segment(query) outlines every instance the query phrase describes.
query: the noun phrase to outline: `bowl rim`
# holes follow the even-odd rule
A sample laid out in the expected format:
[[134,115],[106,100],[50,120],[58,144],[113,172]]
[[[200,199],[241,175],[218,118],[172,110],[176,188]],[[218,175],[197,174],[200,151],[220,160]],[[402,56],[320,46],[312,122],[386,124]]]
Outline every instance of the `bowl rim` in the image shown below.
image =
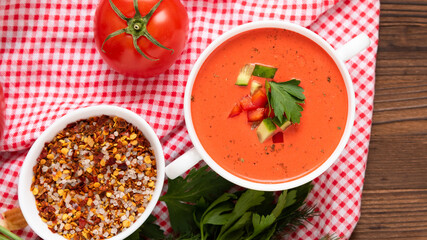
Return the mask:
[[[202,53],[198,58],[191,71],[186,86],[184,98],[184,114],[187,130],[191,140],[195,148],[205,162],[216,172],[224,178],[233,183],[246,188],[263,191],[279,191],[294,188],[302,185],[311,181],[326,171],[337,160],[347,144],[351,134],[355,118],[355,95],[352,80],[343,60],[339,58],[334,48],[321,37],[309,29],[293,23],[277,20],[264,20],[247,23],[236,27],[224,33],[214,40]],[[274,183],[265,183],[253,182],[236,176],[227,171],[214,161],[203,147],[195,131],[191,115],[191,95],[194,83],[198,73],[205,60],[209,57],[211,53],[229,39],[241,33],[261,28],[273,28],[289,30],[300,34],[310,39],[327,52],[329,56],[333,59],[339,70],[345,83],[348,101],[347,121],[341,139],[333,152],[325,162],[309,173],[301,177],[286,182]]]
[[25,158],[19,174],[18,189],[18,199],[21,210],[28,224],[35,233],[40,237],[44,239],[59,240],[67,239],[59,234],[51,232],[46,223],[42,221],[38,213],[35,203],[35,199],[30,189],[32,179],[34,175],[33,170],[36,160],[40,154],[45,142],[51,141],[58,132],[66,127],[67,124],[91,117],[105,115],[121,117],[139,129],[144,135],[150,143],[155,155],[156,159],[157,176],[155,188],[151,199],[144,212],[133,224],[116,235],[107,239],[115,240],[124,239],[138,229],[145,221],[149,216],[157,204],[159,198],[163,189],[165,170],[165,161],[162,146],[157,136],[151,127],[142,117],[131,111],[121,107],[110,105],[99,105],[76,109],[71,111],[62,117],[56,120],[39,136],[30,149]]

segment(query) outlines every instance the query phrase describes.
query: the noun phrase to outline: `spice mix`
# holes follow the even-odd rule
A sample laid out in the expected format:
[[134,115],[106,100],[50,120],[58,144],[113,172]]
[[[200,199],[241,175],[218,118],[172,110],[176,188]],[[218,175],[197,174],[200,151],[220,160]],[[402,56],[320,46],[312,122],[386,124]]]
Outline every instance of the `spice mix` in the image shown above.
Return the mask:
[[33,169],[34,175],[31,190],[35,198],[40,217],[45,221],[52,232],[60,234],[68,239],[105,239],[116,235],[124,229],[129,227],[144,211],[153,194],[157,175],[155,156],[149,142],[144,136],[141,131],[121,118],[103,115],[86,119],[69,124],[50,141],[46,143]]

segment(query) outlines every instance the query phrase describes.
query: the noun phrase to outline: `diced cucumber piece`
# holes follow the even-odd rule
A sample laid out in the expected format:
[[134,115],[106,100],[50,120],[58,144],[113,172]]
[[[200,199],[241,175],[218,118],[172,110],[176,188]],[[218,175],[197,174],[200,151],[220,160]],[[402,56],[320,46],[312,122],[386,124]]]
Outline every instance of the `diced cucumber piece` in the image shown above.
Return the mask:
[[268,66],[261,65],[255,64],[254,71],[253,69],[252,75],[260,77],[273,79],[277,70],[277,68]]
[[251,64],[246,64],[246,65],[242,67],[237,78],[237,80],[235,83],[236,85],[243,86],[247,86],[249,82],[255,67],[255,65]]
[[256,91],[262,87],[262,84],[258,82],[253,80],[251,83],[250,90],[250,94],[253,95]]
[[284,117],[283,122],[282,124],[276,116],[273,120],[273,121],[282,131],[289,127],[292,123],[288,120],[285,118]]
[[286,121],[281,125],[279,125],[279,127],[282,131],[288,128],[291,124],[292,123],[288,120]]
[[257,135],[260,142],[263,143],[263,142],[274,134],[276,129],[276,126],[270,118],[265,118],[260,124],[257,129]]

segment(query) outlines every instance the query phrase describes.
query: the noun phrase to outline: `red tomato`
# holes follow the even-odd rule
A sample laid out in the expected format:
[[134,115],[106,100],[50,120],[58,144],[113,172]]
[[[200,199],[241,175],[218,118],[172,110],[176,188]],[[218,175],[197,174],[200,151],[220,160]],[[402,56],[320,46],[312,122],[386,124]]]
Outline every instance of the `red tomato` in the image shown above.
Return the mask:
[[[101,0],[96,12],[95,17],[94,33],[96,46],[103,59],[115,70],[120,73],[137,77],[149,77],[158,75],[168,69],[176,60],[181,55],[188,37],[188,16],[186,10],[179,0],[164,0],[159,3],[157,9],[153,8],[160,0],[138,0],[138,7],[141,17],[138,18],[133,4],[133,0],[112,0],[114,4],[122,14],[122,16],[131,20],[128,21],[123,20],[113,9],[108,0]],[[133,41],[133,37],[130,33],[140,37],[135,41],[141,52],[147,56],[147,58],[137,51]],[[106,40],[109,35],[121,29],[127,29],[127,33],[121,33]],[[143,18],[149,13],[151,9],[156,9],[149,19],[145,25]],[[150,41],[142,34],[146,30],[156,40]],[[164,47],[158,46],[152,43],[156,41]]]
[[261,89],[259,89],[252,95],[251,100],[253,104],[257,107],[265,107],[265,106],[268,102],[267,96],[265,92]]
[[251,110],[247,111],[247,119],[249,122],[253,122],[260,121],[263,119],[264,119],[264,108],[258,108],[254,110]]
[[240,103],[242,109],[245,110],[253,110],[257,108],[257,107],[252,101],[252,100],[251,96],[247,95],[242,98],[241,99],[239,103]]
[[229,115],[229,118],[234,117],[238,115],[242,112],[242,110],[240,106],[240,104],[236,103],[233,108]]

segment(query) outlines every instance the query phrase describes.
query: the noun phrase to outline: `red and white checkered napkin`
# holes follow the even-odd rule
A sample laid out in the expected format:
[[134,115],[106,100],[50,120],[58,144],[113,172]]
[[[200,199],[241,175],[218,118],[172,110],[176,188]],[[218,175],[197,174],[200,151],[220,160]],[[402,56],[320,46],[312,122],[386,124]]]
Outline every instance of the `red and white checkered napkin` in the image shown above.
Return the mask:
[[[363,31],[372,39],[372,46],[346,63],[355,87],[357,104],[356,119],[352,136],[340,158],[332,168],[314,181],[315,186],[309,197],[309,203],[317,205],[321,215],[312,220],[312,224],[292,235],[292,239],[317,239],[330,232],[349,238],[359,218],[361,195],[367,158],[373,108],[375,59],[378,41],[379,13],[379,0],[355,0],[338,1],[328,0],[288,1],[232,0],[200,1],[194,0],[182,0],[188,11],[190,19],[190,36],[187,46],[182,55],[170,69],[160,76],[149,79],[134,79],[117,74],[107,66],[95,49],[92,29],[97,0],[82,1],[38,0],[12,0],[0,2],[0,69],[1,81],[4,87],[7,106],[6,113],[6,136],[0,143],[0,212],[18,205],[17,190],[18,174],[28,149],[45,128],[58,118],[73,109],[100,104],[112,104],[127,108],[143,116],[161,138],[167,163],[187,150],[192,146],[185,127],[183,113],[183,97],[187,77],[197,58],[212,40],[231,28],[247,22],[269,19],[278,19],[293,22],[309,28],[319,34],[335,47],[340,46]],[[154,212],[165,229],[170,231],[165,204],[160,203]],[[26,239],[36,239],[35,234],[28,228],[17,233]]]

